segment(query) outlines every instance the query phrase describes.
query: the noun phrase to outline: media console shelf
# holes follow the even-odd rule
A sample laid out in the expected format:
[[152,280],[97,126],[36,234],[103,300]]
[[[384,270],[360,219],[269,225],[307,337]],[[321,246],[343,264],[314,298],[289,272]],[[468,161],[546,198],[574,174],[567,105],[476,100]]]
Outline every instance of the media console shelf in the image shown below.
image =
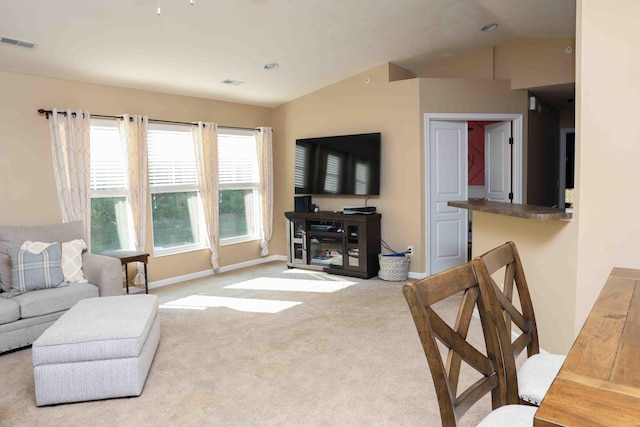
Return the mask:
[[381,251],[381,214],[358,215],[346,215],[341,213],[327,212],[285,212],[287,223],[287,266],[325,271],[331,273],[363,278],[370,278],[376,276],[379,270],[378,255]]

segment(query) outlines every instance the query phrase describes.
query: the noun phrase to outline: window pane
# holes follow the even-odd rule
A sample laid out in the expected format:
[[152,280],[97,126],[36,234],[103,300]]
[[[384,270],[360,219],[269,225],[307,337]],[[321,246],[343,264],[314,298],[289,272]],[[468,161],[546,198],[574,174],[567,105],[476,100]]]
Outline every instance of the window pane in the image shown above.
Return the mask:
[[91,252],[98,253],[108,250],[130,249],[129,244],[128,209],[125,190],[126,174],[126,161],[125,154],[120,141],[120,137],[116,121],[92,119],[90,133],[90,185],[91,207]]
[[92,192],[92,196],[97,194],[102,191],[117,190],[124,191],[126,179],[126,160],[124,151],[121,146],[119,132],[115,121],[96,120],[92,120],[90,131],[90,188]]
[[196,244],[201,242],[199,225],[200,215],[198,192],[192,191],[190,192],[162,193],[152,195],[152,207],[154,248],[157,249]]
[[236,184],[257,183],[259,178],[256,143],[255,136],[251,133],[250,135],[233,135],[219,134],[218,139],[219,169],[219,181],[221,185],[230,184]]
[[126,249],[129,247],[127,229],[126,197],[107,197],[103,198],[91,198],[91,252],[98,253],[108,250],[113,250]]
[[239,190],[228,190],[220,191],[219,223],[220,237],[222,239],[256,234],[255,220],[256,216],[255,190],[251,189],[241,189]]
[[191,126],[160,124],[149,125],[148,140],[149,181],[152,202],[152,217],[154,249],[164,253],[180,250],[184,246],[202,246],[201,229],[201,216],[197,179],[196,161]]
[[153,125],[148,132],[149,183],[152,189],[159,186],[166,188],[171,186],[188,185],[197,186],[197,172],[193,140],[190,127],[181,126]]

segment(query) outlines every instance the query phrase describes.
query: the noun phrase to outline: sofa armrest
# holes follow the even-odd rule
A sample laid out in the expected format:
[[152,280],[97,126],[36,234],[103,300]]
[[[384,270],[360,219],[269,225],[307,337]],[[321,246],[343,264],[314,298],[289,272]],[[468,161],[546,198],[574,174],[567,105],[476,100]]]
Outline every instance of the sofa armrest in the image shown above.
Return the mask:
[[85,252],[83,255],[83,268],[84,277],[91,283],[98,287],[100,297],[120,295],[123,293],[122,278],[122,265],[120,260],[111,257]]

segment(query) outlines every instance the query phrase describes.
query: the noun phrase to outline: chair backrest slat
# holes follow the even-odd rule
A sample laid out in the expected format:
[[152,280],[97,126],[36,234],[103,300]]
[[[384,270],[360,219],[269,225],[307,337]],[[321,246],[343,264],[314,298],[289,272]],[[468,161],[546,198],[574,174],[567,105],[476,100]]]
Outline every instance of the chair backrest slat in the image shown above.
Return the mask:
[[[485,253],[474,260],[474,265],[478,275],[481,293],[486,293],[485,298],[488,302],[489,311],[495,324],[504,359],[505,371],[507,378],[507,395],[508,403],[519,403],[515,360],[526,347],[528,357],[539,353],[538,335],[533,307],[522,264],[516,247],[513,242],[508,242]],[[504,280],[501,290],[494,280],[494,275],[504,268]],[[520,310],[513,304],[514,290],[517,294]],[[516,325],[516,339],[512,338],[513,329],[511,325]]]
[[[443,427],[456,426],[461,416],[482,397],[491,392],[493,409],[506,404],[507,400],[506,378],[495,325],[486,323],[491,321],[479,288],[477,277],[472,262],[462,265],[415,282],[404,285],[403,292],[411,311],[430,370],[438,399]],[[462,296],[453,328],[438,313],[434,304],[448,298],[456,297],[462,291]],[[479,313],[485,345],[478,349],[468,341],[468,333],[473,321],[473,314],[476,307]],[[477,371],[479,379],[470,386],[458,393],[461,365],[463,361]],[[445,363],[438,342],[447,348],[447,358]]]

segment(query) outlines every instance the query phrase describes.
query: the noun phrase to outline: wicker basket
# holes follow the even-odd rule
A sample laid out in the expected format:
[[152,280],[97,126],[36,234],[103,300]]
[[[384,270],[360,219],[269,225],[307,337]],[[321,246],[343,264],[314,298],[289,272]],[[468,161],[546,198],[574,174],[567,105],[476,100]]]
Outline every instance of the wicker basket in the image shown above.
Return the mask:
[[405,281],[408,277],[409,266],[410,258],[405,254],[379,254],[378,256],[380,269],[378,273],[378,277],[383,280],[390,281]]

